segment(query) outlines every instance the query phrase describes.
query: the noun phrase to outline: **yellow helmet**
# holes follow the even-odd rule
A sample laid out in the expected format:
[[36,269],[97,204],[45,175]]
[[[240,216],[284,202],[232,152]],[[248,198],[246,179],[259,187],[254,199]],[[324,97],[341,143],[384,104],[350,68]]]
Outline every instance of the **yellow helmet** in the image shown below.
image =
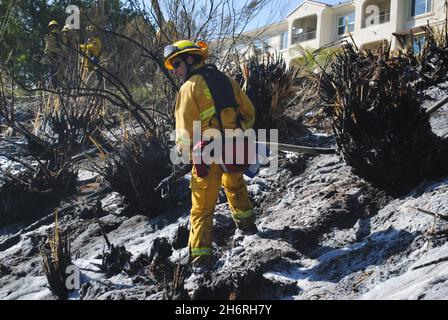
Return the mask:
[[59,23],[55,20],[53,20],[49,22],[48,27],[49,29],[52,25],[53,26],[59,27]]
[[208,46],[205,42],[201,41],[195,43],[189,40],[181,40],[176,42],[171,45],[166,46],[164,49],[165,67],[170,70],[172,70],[175,68],[172,65],[172,60],[179,55],[187,52],[194,55],[198,55],[202,57],[202,62],[208,58]]
[[67,25],[67,24],[63,27],[62,32],[70,32],[71,30],[71,29],[70,25]]

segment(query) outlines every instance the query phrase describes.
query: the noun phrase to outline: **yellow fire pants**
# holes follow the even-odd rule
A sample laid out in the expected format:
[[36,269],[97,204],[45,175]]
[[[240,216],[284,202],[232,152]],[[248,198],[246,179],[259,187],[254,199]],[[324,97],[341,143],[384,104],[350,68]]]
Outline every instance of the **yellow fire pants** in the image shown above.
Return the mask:
[[255,218],[253,206],[248,197],[247,187],[243,177],[243,173],[224,173],[219,165],[213,163],[209,168],[207,177],[197,177],[194,167],[192,171],[192,177],[190,185],[192,197],[192,206],[190,216],[191,225],[189,239],[189,247],[193,263],[199,263],[210,258],[212,254],[213,230],[213,215],[221,186],[223,187],[227,197],[232,216],[238,228],[244,229],[254,224]]

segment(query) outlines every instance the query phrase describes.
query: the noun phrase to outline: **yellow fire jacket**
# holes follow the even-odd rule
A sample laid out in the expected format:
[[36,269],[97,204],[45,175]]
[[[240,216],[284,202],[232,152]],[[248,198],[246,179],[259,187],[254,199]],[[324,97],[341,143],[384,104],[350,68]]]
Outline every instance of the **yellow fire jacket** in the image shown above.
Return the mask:
[[[61,52],[60,35],[61,34],[57,31],[50,32],[52,33],[47,34],[45,41],[45,46],[44,53],[47,57],[51,59],[58,60]],[[52,61],[55,62],[60,62],[58,61]]]
[[[214,103],[211,93],[204,78],[199,75],[193,75],[181,87],[176,99],[175,115],[176,123],[176,144],[179,151],[191,152],[193,137],[193,121],[201,121],[201,135],[206,130],[212,128],[219,130],[219,123],[215,116]],[[229,77],[238,107],[242,129],[247,129],[252,128],[255,122],[255,108],[253,104],[234,79]],[[221,118],[223,129],[234,129],[238,128],[237,112],[234,108],[229,108],[222,111]],[[202,63],[192,70],[202,67]]]
[[94,65],[90,59],[96,57],[94,58],[99,59],[100,54],[102,46],[102,43],[99,37],[93,37],[88,39],[86,44],[80,45],[81,50],[89,59],[83,57],[82,62],[82,66],[89,69],[93,70],[94,69]]

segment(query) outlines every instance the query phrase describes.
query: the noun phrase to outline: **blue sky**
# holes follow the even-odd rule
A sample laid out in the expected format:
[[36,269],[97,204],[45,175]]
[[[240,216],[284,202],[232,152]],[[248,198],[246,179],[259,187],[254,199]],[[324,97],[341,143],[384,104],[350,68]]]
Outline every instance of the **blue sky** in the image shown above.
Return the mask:
[[[305,0],[271,0],[270,4],[265,7],[253,20],[249,22],[245,29],[245,31],[251,30],[284,20],[287,15]],[[330,4],[332,5],[343,2],[345,2],[348,0],[316,0],[319,2]],[[148,6],[150,6],[151,0],[141,0]],[[164,1],[162,0],[160,2],[163,12],[164,10]],[[246,0],[240,2],[242,3],[246,3]],[[207,0],[203,0],[204,2]]]
[[[268,6],[257,15],[254,20],[249,23],[246,30],[249,30],[264,26],[267,24],[270,24],[274,22],[278,22],[282,20],[295,8],[303,2],[303,0],[292,0],[288,1],[284,0],[272,0],[272,4]],[[341,2],[345,2],[345,0],[318,0],[321,2],[331,4],[336,4]],[[277,11],[279,11],[273,19],[272,13],[275,8],[281,8]]]

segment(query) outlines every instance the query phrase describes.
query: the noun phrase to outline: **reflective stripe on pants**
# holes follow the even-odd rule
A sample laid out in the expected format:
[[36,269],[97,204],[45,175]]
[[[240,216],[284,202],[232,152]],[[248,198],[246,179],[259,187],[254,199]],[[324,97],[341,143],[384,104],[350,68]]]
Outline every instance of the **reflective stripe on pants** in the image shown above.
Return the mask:
[[255,219],[253,212],[253,206],[248,197],[247,187],[242,172],[236,173],[223,173],[220,165],[212,164],[208,172],[208,175],[204,177],[198,177],[193,169],[190,185],[192,197],[192,206],[190,214],[191,230],[190,228],[189,245],[193,259],[198,258],[212,254],[213,230],[213,215],[221,186],[224,188],[234,220],[238,227],[243,228],[254,223]]

